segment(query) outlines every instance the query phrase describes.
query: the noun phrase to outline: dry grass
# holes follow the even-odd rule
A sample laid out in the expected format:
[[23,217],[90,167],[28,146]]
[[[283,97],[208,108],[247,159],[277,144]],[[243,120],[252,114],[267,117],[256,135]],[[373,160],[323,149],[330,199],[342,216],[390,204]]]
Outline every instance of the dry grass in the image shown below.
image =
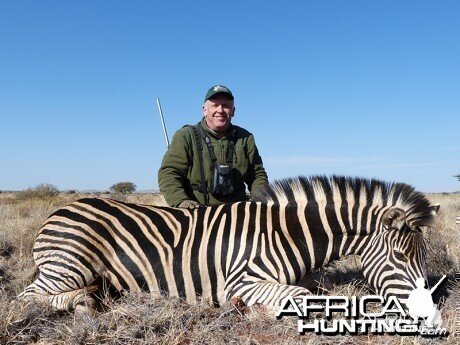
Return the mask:
[[[350,344],[428,344],[440,342],[447,344],[460,343],[460,337],[454,335],[459,332],[460,310],[460,286],[451,280],[434,297],[440,304],[445,327],[449,329],[450,336],[442,340],[417,337],[383,336],[339,336],[329,337],[310,334],[299,336],[296,327],[297,321],[293,316],[277,320],[265,314],[256,312],[250,317],[241,315],[230,307],[212,308],[205,303],[189,305],[175,298],[152,299],[148,294],[128,294],[116,301],[106,296],[101,297],[101,310],[95,318],[76,318],[72,313],[52,311],[41,305],[13,300],[32,279],[35,271],[31,253],[31,249],[38,229],[47,216],[56,209],[83,196],[76,194],[60,194],[51,198],[18,199],[14,193],[1,193],[0,201],[0,344],[172,344],[327,344],[331,343]],[[426,230],[429,252],[429,272],[433,281],[446,273],[451,279],[454,272],[460,272],[460,225],[455,225],[455,217],[460,215],[460,195],[436,195],[429,196],[433,203],[441,203],[441,211],[434,227]],[[315,279],[321,281],[320,288],[329,290],[328,294],[358,296],[370,293],[359,271],[359,260],[355,257],[350,257],[325,268],[315,274]],[[148,204],[164,204],[164,200],[160,195],[146,194],[134,194],[119,197],[127,201]]]

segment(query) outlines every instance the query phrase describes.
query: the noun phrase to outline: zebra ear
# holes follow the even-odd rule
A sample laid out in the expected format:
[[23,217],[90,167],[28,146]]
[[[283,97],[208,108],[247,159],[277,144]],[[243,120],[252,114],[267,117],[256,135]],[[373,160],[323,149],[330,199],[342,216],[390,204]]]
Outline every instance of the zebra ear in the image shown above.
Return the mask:
[[406,212],[400,208],[395,207],[388,210],[384,213],[383,218],[383,224],[388,228],[396,228],[400,230],[404,226],[406,217]]
[[434,204],[429,207],[430,210],[432,215],[435,216],[438,214],[440,208],[440,204]]

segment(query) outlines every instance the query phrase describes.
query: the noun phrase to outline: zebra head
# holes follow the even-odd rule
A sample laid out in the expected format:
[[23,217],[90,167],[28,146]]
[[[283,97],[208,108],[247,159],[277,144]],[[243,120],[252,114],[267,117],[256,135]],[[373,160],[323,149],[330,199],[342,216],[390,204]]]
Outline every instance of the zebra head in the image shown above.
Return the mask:
[[[426,281],[427,277],[426,268],[426,244],[418,221],[411,221],[411,212],[398,207],[392,207],[383,213],[379,231],[376,231],[365,250],[361,253],[361,258],[363,273],[367,281],[376,291],[380,295],[386,298],[390,296],[396,296],[405,305],[410,292],[416,287],[417,279],[422,278]],[[433,217],[439,210],[439,205],[428,207]]]

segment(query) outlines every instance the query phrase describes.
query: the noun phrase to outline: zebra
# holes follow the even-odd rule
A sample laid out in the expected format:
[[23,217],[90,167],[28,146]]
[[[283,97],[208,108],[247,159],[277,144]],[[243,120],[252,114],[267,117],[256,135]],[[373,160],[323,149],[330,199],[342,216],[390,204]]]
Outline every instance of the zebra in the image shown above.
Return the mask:
[[42,300],[55,309],[89,313],[94,313],[93,292],[99,289],[101,279],[120,291],[147,291],[156,296],[168,295],[180,297],[190,303],[204,299],[218,306],[236,297],[247,306],[258,304],[273,308],[279,306],[285,297],[301,298],[311,292],[305,288],[295,285],[311,271],[337,259],[352,254],[360,255],[364,277],[376,292],[385,297],[393,295],[405,300],[419,277],[426,278],[426,246],[420,227],[431,225],[440,205],[432,206],[424,195],[407,184],[383,182],[379,180],[338,176],[301,176],[272,182],[266,190],[249,201],[198,208],[194,210],[126,203],[106,198],[83,198],[59,209],[48,218],[40,229],[33,247],[33,256],[38,269],[37,278],[18,296]]

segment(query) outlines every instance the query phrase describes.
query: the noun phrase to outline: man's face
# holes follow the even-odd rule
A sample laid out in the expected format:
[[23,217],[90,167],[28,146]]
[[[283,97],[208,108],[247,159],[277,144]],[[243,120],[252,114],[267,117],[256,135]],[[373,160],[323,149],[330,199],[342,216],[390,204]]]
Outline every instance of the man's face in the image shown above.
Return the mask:
[[216,94],[215,96],[205,102],[203,106],[203,113],[205,117],[205,121],[209,128],[216,132],[225,132],[229,128],[235,109],[233,100],[229,99],[225,94]]

